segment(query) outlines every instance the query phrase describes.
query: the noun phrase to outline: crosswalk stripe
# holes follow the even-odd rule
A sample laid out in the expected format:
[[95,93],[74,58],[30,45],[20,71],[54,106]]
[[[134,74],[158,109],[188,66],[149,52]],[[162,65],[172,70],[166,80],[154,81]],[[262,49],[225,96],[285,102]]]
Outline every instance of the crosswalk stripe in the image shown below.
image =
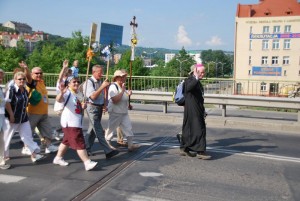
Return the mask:
[[11,183],[15,183],[19,182],[24,179],[27,177],[25,177],[12,175],[0,174],[0,183],[7,183],[5,184]]

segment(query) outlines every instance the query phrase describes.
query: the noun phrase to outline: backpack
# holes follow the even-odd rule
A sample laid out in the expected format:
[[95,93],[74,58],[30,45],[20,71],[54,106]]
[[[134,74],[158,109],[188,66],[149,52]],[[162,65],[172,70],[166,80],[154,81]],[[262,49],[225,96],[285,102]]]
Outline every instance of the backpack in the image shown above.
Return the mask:
[[[83,90],[84,86],[85,88],[84,84],[85,85],[87,81],[86,81],[82,83],[81,83],[78,89],[79,91],[79,92],[83,93],[84,88]],[[92,83],[94,89],[95,89],[95,85],[94,81],[90,78],[87,79],[90,80]]]
[[176,88],[174,98],[174,102],[179,106],[184,106],[185,103],[184,90],[185,85],[184,80],[178,84]]

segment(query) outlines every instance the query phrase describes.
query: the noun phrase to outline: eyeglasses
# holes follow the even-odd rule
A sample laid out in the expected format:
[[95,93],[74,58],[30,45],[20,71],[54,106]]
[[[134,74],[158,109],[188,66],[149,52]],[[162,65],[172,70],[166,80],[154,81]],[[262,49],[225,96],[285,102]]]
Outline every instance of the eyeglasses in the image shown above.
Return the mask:
[[80,81],[74,81],[71,83],[76,83],[80,84]]
[[38,74],[42,75],[44,73],[40,72],[35,72],[34,74],[38,75]]
[[23,80],[23,81],[27,79],[24,78],[18,78],[20,79],[16,79],[20,81]]

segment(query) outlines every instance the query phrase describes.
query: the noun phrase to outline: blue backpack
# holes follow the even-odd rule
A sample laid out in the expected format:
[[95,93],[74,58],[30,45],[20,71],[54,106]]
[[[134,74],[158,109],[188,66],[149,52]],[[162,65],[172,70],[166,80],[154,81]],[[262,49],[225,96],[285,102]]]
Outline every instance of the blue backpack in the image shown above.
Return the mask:
[[184,79],[183,81],[179,83],[179,84],[176,88],[174,99],[174,102],[179,106],[184,106],[185,102],[184,91],[184,85],[185,87]]

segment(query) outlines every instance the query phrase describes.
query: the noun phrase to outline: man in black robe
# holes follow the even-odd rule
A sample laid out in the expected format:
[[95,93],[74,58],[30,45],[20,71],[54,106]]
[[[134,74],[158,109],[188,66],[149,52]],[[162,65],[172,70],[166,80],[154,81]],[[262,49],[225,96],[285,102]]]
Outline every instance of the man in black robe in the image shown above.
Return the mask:
[[[205,74],[205,67],[201,64],[196,64],[191,67],[191,72],[189,76],[185,81],[184,95],[185,97],[184,114],[182,130],[182,135],[180,151],[181,155],[193,157],[196,156],[200,159],[208,160],[212,157],[206,154],[206,129],[205,118],[206,114],[204,104],[204,91],[202,85],[199,80],[203,78]],[[197,153],[191,153],[190,151],[195,152]]]

